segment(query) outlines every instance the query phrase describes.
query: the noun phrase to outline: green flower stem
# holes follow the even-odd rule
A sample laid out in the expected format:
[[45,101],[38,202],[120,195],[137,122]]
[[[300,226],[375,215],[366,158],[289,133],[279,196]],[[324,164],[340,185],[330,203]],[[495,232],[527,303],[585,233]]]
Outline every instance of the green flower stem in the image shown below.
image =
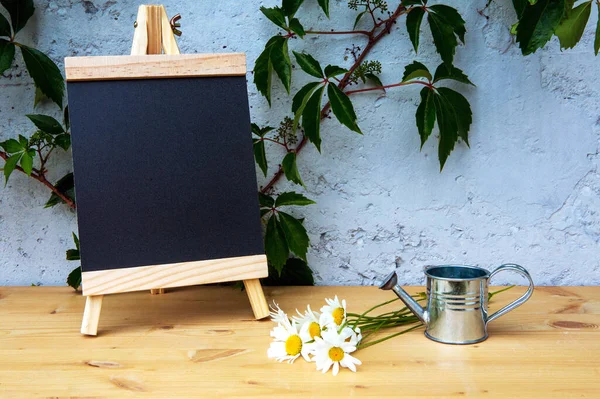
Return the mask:
[[423,324],[419,324],[415,326],[414,326],[402,331],[395,333],[383,338],[363,344],[358,346],[359,349],[367,348],[368,347],[385,341],[400,335],[402,335],[409,332],[424,326]]
[[494,292],[488,294],[488,301],[490,301],[494,295],[504,292],[516,286],[514,285],[510,285],[512,286],[509,286]]

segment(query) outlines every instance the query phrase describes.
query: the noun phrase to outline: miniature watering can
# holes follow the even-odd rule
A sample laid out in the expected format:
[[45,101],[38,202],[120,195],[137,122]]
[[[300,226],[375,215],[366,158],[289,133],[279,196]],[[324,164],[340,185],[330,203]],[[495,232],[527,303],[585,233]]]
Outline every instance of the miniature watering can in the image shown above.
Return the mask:
[[[426,326],[425,336],[434,341],[450,344],[471,344],[483,341],[488,337],[487,324],[492,321],[521,305],[529,299],[533,293],[534,285],[530,275],[524,267],[514,264],[503,264],[491,272],[478,267],[449,265],[425,267],[424,272],[427,278],[427,305],[425,309],[398,285],[396,272],[392,272],[379,287],[384,290],[393,290],[396,294],[406,305]],[[517,300],[488,316],[488,283],[490,278],[502,271],[513,271],[529,279],[529,287],[526,293]]]

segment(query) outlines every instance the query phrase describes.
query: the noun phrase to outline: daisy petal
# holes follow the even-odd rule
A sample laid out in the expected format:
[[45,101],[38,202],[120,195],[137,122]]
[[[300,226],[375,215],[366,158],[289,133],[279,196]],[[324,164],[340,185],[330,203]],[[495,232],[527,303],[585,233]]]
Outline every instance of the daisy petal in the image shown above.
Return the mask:
[[333,365],[332,372],[335,377],[338,374],[339,370],[339,362],[334,362]]

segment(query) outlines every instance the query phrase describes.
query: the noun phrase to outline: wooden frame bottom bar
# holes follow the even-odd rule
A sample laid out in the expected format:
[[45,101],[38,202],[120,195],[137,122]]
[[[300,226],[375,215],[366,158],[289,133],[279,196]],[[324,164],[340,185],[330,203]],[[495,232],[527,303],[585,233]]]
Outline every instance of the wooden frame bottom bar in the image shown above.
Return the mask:
[[166,288],[196,285],[232,281],[247,280],[263,278],[269,276],[266,255],[252,255],[248,256],[158,265],[84,272],[82,274],[83,296],[89,296],[109,294],[153,289],[157,287]]
[[265,254],[240,257],[159,265],[97,271],[82,273],[82,279],[83,295],[87,297],[81,329],[82,334],[96,336],[102,304],[103,295],[151,289],[158,286],[166,288],[243,280],[254,315],[257,320],[269,316],[269,309],[259,279],[268,276],[268,269],[267,260]]

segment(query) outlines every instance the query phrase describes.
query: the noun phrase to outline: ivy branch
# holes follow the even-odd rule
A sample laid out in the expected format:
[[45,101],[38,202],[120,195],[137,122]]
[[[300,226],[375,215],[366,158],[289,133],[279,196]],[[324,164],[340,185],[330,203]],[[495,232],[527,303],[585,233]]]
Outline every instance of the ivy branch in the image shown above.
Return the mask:
[[[361,53],[355,60],[353,64],[340,80],[337,86],[342,91],[351,83],[350,78],[354,72],[362,63],[370,52],[386,34],[390,33],[392,26],[399,17],[406,13],[407,8],[400,4],[392,15],[388,18],[379,22],[375,22],[375,11],[370,7],[366,10],[372,18],[374,22],[373,28],[369,31],[360,30],[346,31],[305,31],[306,34],[312,34],[319,35],[323,34],[332,35],[358,34],[367,36],[368,40],[367,44]],[[281,178],[284,174],[283,166],[279,165],[278,169],[267,183],[260,190],[261,193],[268,193],[271,189]],[[296,147],[292,149],[285,148],[289,154],[291,152],[297,154],[302,151],[308,140],[307,135],[303,135]],[[323,107],[320,112],[320,119],[323,120],[327,115],[331,106],[330,100]],[[290,29],[287,34],[292,37],[297,34]],[[365,3],[370,4],[370,0]],[[373,88],[374,90],[380,88]]]

